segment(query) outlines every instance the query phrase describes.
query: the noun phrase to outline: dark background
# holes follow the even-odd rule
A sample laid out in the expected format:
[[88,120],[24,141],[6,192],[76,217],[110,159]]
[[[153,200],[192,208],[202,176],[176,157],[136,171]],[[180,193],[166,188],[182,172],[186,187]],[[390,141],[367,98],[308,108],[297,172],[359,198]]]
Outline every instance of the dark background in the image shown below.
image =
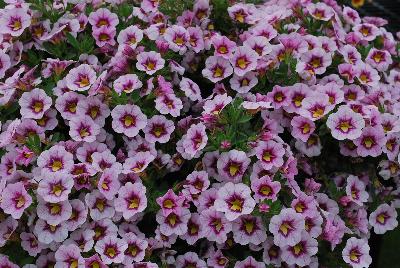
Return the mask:
[[[370,1],[366,0],[365,5],[358,9],[361,16],[370,16],[381,17],[385,19],[389,22],[385,27],[390,31],[394,33],[400,30],[400,0],[374,0]],[[400,265],[396,267],[400,267]]]

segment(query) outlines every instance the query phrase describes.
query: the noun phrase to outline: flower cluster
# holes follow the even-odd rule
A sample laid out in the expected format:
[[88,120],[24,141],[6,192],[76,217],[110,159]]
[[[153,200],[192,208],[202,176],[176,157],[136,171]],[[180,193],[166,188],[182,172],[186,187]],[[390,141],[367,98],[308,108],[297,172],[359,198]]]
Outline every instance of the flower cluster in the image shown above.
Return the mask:
[[362,18],[353,8],[338,5],[334,0],[315,1],[279,0],[255,4],[221,0],[161,1],[88,0],[40,1],[6,0],[0,15],[0,245],[0,267],[49,267],[92,268],[111,267],[233,267],[237,268],[288,267],[369,267],[372,263],[368,238],[397,228],[397,210],[400,206],[400,43],[393,34],[385,30],[386,19],[371,17]]

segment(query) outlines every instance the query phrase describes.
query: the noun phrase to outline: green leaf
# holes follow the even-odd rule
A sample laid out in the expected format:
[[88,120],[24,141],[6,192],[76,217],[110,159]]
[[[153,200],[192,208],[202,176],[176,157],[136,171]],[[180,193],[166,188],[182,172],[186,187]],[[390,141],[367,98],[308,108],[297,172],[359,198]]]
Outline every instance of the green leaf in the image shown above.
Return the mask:
[[68,41],[72,46],[78,50],[80,49],[80,45],[78,41],[73,35],[68,32],[67,31],[66,36]]
[[32,135],[29,135],[26,142],[26,146],[36,154],[40,154],[42,150],[41,149],[41,144],[40,137],[36,134]]

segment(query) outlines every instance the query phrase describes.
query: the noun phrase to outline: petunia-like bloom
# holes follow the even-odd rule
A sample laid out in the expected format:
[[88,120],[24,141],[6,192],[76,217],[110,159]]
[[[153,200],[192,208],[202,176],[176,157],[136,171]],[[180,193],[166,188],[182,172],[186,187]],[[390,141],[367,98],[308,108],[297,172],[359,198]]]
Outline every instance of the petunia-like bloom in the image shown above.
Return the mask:
[[119,45],[127,45],[134,49],[136,48],[138,44],[143,38],[143,31],[135,25],[132,25],[120,31],[117,38],[117,41]]
[[128,246],[124,253],[125,253],[125,257],[123,263],[126,265],[132,264],[132,262],[139,262],[143,260],[145,256],[146,250],[148,246],[148,242],[145,240],[137,236],[134,232],[129,232],[123,235],[123,239],[127,242]]
[[267,100],[269,100],[272,104],[275,109],[278,109],[282,107],[285,107],[290,105],[290,95],[291,91],[286,87],[282,87],[278,85],[275,85],[272,90],[272,91],[267,93]]
[[113,82],[114,89],[119,95],[123,92],[128,93],[130,93],[137,89],[140,89],[143,85],[136,74],[127,74],[119,77]]
[[68,231],[73,231],[75,230],[83,224],[84,224],[87,219],[88,210],[84,203],[81,200],[77,199],[72,199],[74,200],[70,200],[70,202],[72,209],[71,217],[67,220],[64,224]]
[[17,7],[9,9],[3,10],[2,15],[0,18],[0,33],[5,34],[9,34],[14,37],[20,36],[24,31],[24,30],[30,26],[32,17],[27,13],[28,9],[24,8],[15,8]]
[[361,114],[355,112],[347,106],[341,106],[336,113],[331,114],[328,118],[326,123],[328,127],[331,131],[333,137],[338,140],[342,140],[346,139],[353,140],[358,138],[362,135],[362,130],[365,126],[365,122]]
[[91,192],[86,194],[85,197],[85,202],[88,208],[89,208],[90,216],[92,219],[97,221],[100,220],[107,218],[111,218],[114,216],[115,212],[115,208],[114,208],[112,200],[107,200],[98,190],[94,190]]
[[59,247],[55,253],[56,264],[55,265],[56,268],[83,267],[84,267],[85,260],[84,259],[81,255],[81,251],[79,247],[73,244],[68,244],[70,245],[62,245]]
[[45,112],[51,107],[52,103],[52,99],[46,94],[44,90],[36,88],[31,91],[23,93],[18,102],[21,107],[20,112],[23,118],[27,118],[38,119],[42,118]]
[[363,85],[372,86],[377,86],[379,82],[380,78],[378,71],[372,67],[368,64],[358,64],[356,68],[356,78],[357,76],[359,82]]
[[97,242],[94,248],[95,250],[100,256],[103,262],[108,265],[112,263],[119,264],[117,263],[122,263],[124,259],[124,253],[128,247],[128,246],[127,242],[123,239],[118,238],[114,235],[108,235],[102,239]]
[[342,253],[343,260],[354,268],[362,268],[369,267],[372,262],[372,258],[369,254],[370,248],[367,241],[364,239],[358,239],[354,237],[352,237],[347,240],[346,245],[343,250]]
[[182,138],[183,140],[182,144],[184,148],[185,153],[190,154],[188,155],[194,156],[200,151],[207,145],[208,138],[205,125],[202,123],[197,123],[199,124],[194,124],[190,126],[186,133]]
[[187,184],[184,185],[184,188],[188,189],[190,193],[194,195],[202,193],[205,190],[210,186],[210,182],[208,178],[208,173],[205,171],[194,171],[188,175],[186,179]]
[[299,114],[313,121],[315,121],[322,118],[323,117],[330,111],[334,108],[334,106],[330,104],[328,95],[323,93],[315,93],[311,95],[306,97],[302,100],[302,106],[299,112]]
[[155,156],[148,151],[144,151],[146,152],[139,152],[137,153],[133,156],[126,159],[124,163],[122,173],[126,174],[139,173],[144,171],[147,167],[155,158]]
[[226,218],[222,212],[217,211],[212,207],[205,210],[201,211],[200,218],[203,225],[203,236],[207,238],[210,241],[214,241],[221,244],[227,240],[227,235],[232,229],[232,223],[228,220]]
[[223,255],[223,254],[220,249],[216,250],[218,251],[212,252],[212,254],[207,260],[207,265],[210,267],[221,268],[225,268],[228,264],[229,266],[229,259]]
[[379,50],[375,48],[372,48],[369,52],[365,60],[365,62],[371,66],[379,71],[386,71],[388,68],[393,62],[393,61],[390,54],[387,50]]
[[372,24],[368,23],[361,23],[363,24],[358,24],[353,27],[353,30],[361,40],[366,41],[373,41],[381,32],[378,27]]
[[201,238],[203,238],[203,225],[200,221],[200,214],[196,213],[192,213],[190,218],[187,224],[188,229],[186,233],[187,234],[181,235],[182,239],[186,241],[189,245],[193,245]]
[[178,117],[180,114],[183,107],[182,99],[178,98],[175,94],[164,94],[166,95],[158,96],[155,100],[155,107],[160,113],[164,115],[169,114],[174,117]]
[[364,183],[358,177],[351,175],[347,178],[346,190],[346,193],[350,200],[361,206],[368,200],[369,195],[367,191],[365,189],[366,187]]
[[302,232],[305,223],[304,218],[301,214],[296,213],[295,209],[289,208],[283,208],[279,214],[272,217],[269,226],[269,231],[273,234],[274,238],[274,244],[280,247],[289,246],[294,246],[301,241]]
[[247,267],[256,268],[265,268],[265,264],[263,262],[259,262],[254,258],[252,256],[248,256],[247,258],[241,261],[237,261],[235,264],[234,268],[249,268]]
[[291,123],[292,128],[291,133],[294,138],[299,139],[304,142],[307,142],[310,136],[315,130],[315,123],[311,120],[307,118],[300,116],[296,116],[292,118]]
[[142,129],[146,126],[147,122],[147,117],[143,114],[138,106],[131,104],[127,104],[125,105],[118,105],[112,110],[111,115],[113,120],[112,123],[113,130],[118,133],[122,133],[131,138],[136,136],[139,132]]
[[71,175],[67,173],[61,173],[57,172],[55,173],[50,173],[44,176],[40,181],[38,185],[38,193],[46,202],[50,202],[54,203],[63,201],[67,200],[72,188],[74,184],[74,181]]
[[86,115],[90,117],[97,125],[101,127],[105,125],[105,120],[110,114],[110,110],[107,105],[103,102],[101,98],[93,96],[79,102],[78,101],[77,108],[77,114],[82,115]]
[[234,73],[238,75],[238,76],[242,76],[246,74],[247,72],[255,70],[257,66],[257,60],[259,59],[259,55],[255,51],[250,48],[246,46],[241,46],[236,48],[234,54],[231,56],[230,61],[233,67],[234,71]]
[[164,195],[157,198],[156,200],[157,204],[161,207],[164,217],[171,213],[179,214],[182,208],[185,197],[180,195],[179,196],[174,193],[172,189],[169,189]]
[[266,175],[258,179],[253,179],[251,182],[251,188],[254,193],[255,193],[254,198],[256,202],[262,201],[266,199],[274,201],[277,199],[278,192],[280,191],[281,187],[281,186],[280,182],[276,181],[272,181],[270,177]]
[[89,89],[91,85],[95,82],[96,78],[96,73],[90,65],[86,64],[82,64],[77,67],[70,70],[65,79],[66,79],[66,84],[69,89],[75,91],[85,91]]
[[169,46],[170,49],[175,52],[179,52],[179,54],[183,55],[186,51],[187,50],[186,43],[188,42],[189,36],[188,32],[187,31],[184,27],[177,25],[171,25],[173,26],[169,27],[165,30],[164,39],[168,42]]
[[37,209],[38,217],[46,222],[51,225],[58,225],[64,222],[70,218],[72,214],[72,207],[68,200],[63,201],[56,203],[52,203],[43,201],[40,198],[37,207]]
[[161,115],[155,115],[147,121],[147,124],[143,131],[145,134],[145,138],[148,142],[155,143],[157,142],[161,143],[165,143],[169,141],[171,136],[171,135],[175,129],[175,126],[173,121],[167,119],[165,116]]
[[21,232],[20,236],[21,242],[21,246],[30,256],[34,257],[36,256],[44,249],[45,245],[42,243],[38,241],[37,237],[33,234],[31,233]]
[[379,206],[379,207],[369,215],[369,224],[374,228],[374,232],[377,234],[383,234],[387,232],[387,231],[394,230],[398,225],[397,216],[397,212],[395,208],[385,203],[380,205]]
[[196,253],[192,252],[187,252],[183,255],[179,255],[176,259],[176,268],[182,268],[191,267],[196,268],[207,267],[206,262],[199,258],[199,257]]
[[223,109],[225,107],[230,103],[232,102],[232,97],[228,96],[225,92],[225,94],[218,94],[212,99],[205,102],[203,107],[204,111],[203,114],[218,115]]
[[183,77],[179,84],[180,88],[191,101],[198,101],[202,99],[200,89],[198,85],[190,79]]
[[106,45],[112,46],[115,45],[116,42],[115,41],[116,29],[114,28],[103,26],[99,28],[94,28],[92,32],[92,35],[94,38],[98,47],[102,47]]
[[233,73],[233,69],[228,59],[225,59],[221,57],[215,56],[211,56],[206,59],[205,64],[205,69],[202,70],[202,75],[206,78],[210,80],[211,82],[216,83],[231,75]]
[[223,180],[235,182],[235,183],[241,181],[242,178],[251,161],[247,156],[245,152],[236,150],[230,150],[232,151],[222,153],[217,161],[217,165],[218,173]]
[[385,144],[385,134],[383,129],[381,126],[377,126],[373,127],[369,126],[363,129],[360,137],[354,140],[354,143],[357,147],[357,154],[362,157],[371,156],[375,157],[379,156],[382,152],[382,148]]
[[214,48],[214,54],[215,56],[219,56],[223,58],[228,59],[232,56],[232,54],[236,47],[236,43],[230,40],[226,36],[216,35],[212,37],[212,44]]
[[242,215],[233,222],[233,237],[235,242],[244,245],[250,244],[258,245],[262,243],[266,240],[267,236],[265,228],[260,217],[249,215]]
[[332,57],[330,53],[326,53],[322,48],[315,48],[301,55],[300,61],[297,63],[296,67],[296,71],[300,74],[304,72],[307,73],[312,76],[319,75],[325,73],[327,67],[331,65],[332,61]]
[[127,220],[136,214],[142,212],[147,206],[146,187],[142,183],[138,182],[134,183],[128,182],[123,186],[119,189],[118,196],[114,202],[116,212],[121,212],[123,216]]
[[272,140],[271,140],[264,142],[260,142],[256,148],[255,149],[255,153],[257,157],[260,161],[261,165],[265,170],[269,170],[273,168],[274,167],[280,167],[284,164],[283,157],[285,153],[285,149],[283,147],[281,143],[276,142]]
[[231,88],[239,93],[246,93],[250,91],[253,87],[257,85],[258,81],[257,76],[255,72],[248,72],[243,76],[239,76],[235,74],[233,76],[230,80],[230,84]]
[[309,265],[311,261],[311,257],[317,253],[318,249],[318,244],[317,240],[311,237],[306,231],[302,231],[301,238],[299,242],[292,246],[287,245],[282,248],[282,253],[281,257],[283,261],[290,265],[297,265],[303,267]]
[[106,169],[102,174],[98,181],[97,186],[98,190],[109,200],[110,200],[114,199],[115,195],[119,192],[120,188],[120,182],[118,177],[119,173],[118,170],[112,169]]
[[138,70],[146,72],[148,75],[152,75],[156,72],[164,67],[165,61],[161,56],[160,54],[154,51],[149,51],[151,52],[141,52],[141,53],[137,55],[137,60],[136,67]]
[[69,134],[72,139],[76,141],[79,141],[92,142],[96,140],[96,136],[100,133],[100,128],[93,120],[90,116],[85,115],[81,115],[71,119],[69,123],[70,129]]
[[243,183],[239,183],[235,184],[231,182],[225,183],[225,185],[218,189],[218,193],[217,198],[215,201],[214,206],[217,211],[224,212],[226,218],[231,221],[237,219],[239,216],[249,214],[252,212],[256,204],[254,200],[251,196],[251,191],[249,187]]
[[98,28],[103,27],[114,28],[118,25],[119,21],[117,14],[112,13],[109,9],[105,8],[100,8],[95,11],[90,13],[88,18],[88,22],[91,24],[93,28]]
[[160,226],[160,233],[166,236],[170,236],[174,234],[178,235],[182,235],[186,233],[188,229],[187,224],[191,216],[191,214],[189,210],[185,208],[181,209],[179,213],[172,212],[165,216],[161,210],[156,214],[156,220],[157,222]]
[[42,168],[42,172],[69,172],[72,168],[74,163],[73,159],[73,155],[69,152],[67,152],[63,146],[59,145],[54,145],[49,149],[41,153],[37,159],[37,163],[38,167]]
[[1,195],[1,201],[0,206],[5,213],[11,215],[15,219],[20,219],[25,209],[29,207],[32,203],[32,199],[26,190],[22,182],[17,182],[12,184],[7,184],[7,186],[2,190]]
[[311,16],[317,20],[328,21],[335,15],[334,11],[331,7],[324,3],[320,2],[321,3],[311,3],[306,6],[307,9]]
[[84,96],[75,92],[66,92],[66,93],[56,99],[55,107],[60,113],[63,118],[69,120],[76,116],[77,114],[77,108],[79,103],[84,101]]

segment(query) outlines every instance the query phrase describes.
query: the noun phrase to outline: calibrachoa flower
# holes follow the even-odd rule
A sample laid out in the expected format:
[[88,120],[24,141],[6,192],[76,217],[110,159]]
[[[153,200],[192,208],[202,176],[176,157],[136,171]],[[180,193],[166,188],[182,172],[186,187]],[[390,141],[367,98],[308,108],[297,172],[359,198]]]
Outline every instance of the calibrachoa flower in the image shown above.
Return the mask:
[[358,268],[369,267],[372,261],[371,256],[370,258],[369,252],[370,248],[366,240],[362,239],[358,239],[354,237],[352,237],[347,240],[346,245],[342,252],[342,254],[344,261],[353,267]]
[[21,115],[25,118],[39,119],[43,117],[44,113],[51,107],[52,101],[50,97],[46,94],[44,90],[35,87],[32,91],[23,93],[19,101],[19,105],[21,106]]
[[214,206],[217,211],[224,212],[227,219],[231,221],[236,219],[241,215],[250,214],[253,210],[255,206],[255,202],[250,195],[251,191],[249,187],[242,183],[235,184],[231,182],[228,182],[218,190],[217,198],[215,201]]
[[288,246],[294,246],[300,242],[302,236],[302,232],[305,223],[304,218],[301,214],[297,214],[295,210],[291,208],[286,208],[281,210],[280,214],[276,215],[272,217],[269,226],[269,230],[274,236],[274,244],[275,244],[281,247]]
[[152,75],[153,74],[164,67],[165,61],[166,60],[162,59],[160,54],[153,51],[149,51],[151,52],[143,52],[138,55],[137,58],[136,68],[141,71],[145,71],[148,75]]
[[128,182],[118,190],[118,198],[116,198],[114,202],[115,208],[117,212],[121,212],[125,219],[129,219],[136,214],[142,212],[146,208],[147,204],[146,192],[146,188],[139,182],[134,183]]
[[86,64],[82,64],[77,67],[70,70],[65,79],[66,79],[66,85],[70,90],[77,91],[85,91],[89,89],[91,85],[95,82],[96,78],[96,73],[90,65]]
[[[6,0],[0,11],[0,163],[0,267],[37,267],[104,268],[110,266],[154,268],[158,266],[259,268],[268,266],[285,267],[368,267],[372,263],[367,239],[374,233],[378,235],[398,228],[397,209],[400,205],[399,183],[400,109],[399,33],[393,35],[384,25],[393,23],[385,18],[361,16],[359,11],[332,1],[223,1],[195,0],[188,4],[154,0],[134,1],[34,1]],[[351,5],[358,8],[364,0],[354,0]]]
[[128,105],[118,105],[112,110],[111,115],[113,119],[112,123],[114,131],[124,134],[129,137],[135,137],[139,132],[142,129],[146,126],[147,122],[147,118],[141,111],[139,107],[135,105],[131,105],[127,104]]
[[1,195],[1,201],[0,206],[4,212],[11,215],[15,219],[20,219],[25,209],[31,205],[32,201],[32,197],[29,195],[24,186],[22,182],[18,182],[13,184],[9,184],[2,190]]
[[392,230],[398,226],[397,215],[396,209],[392,207],[385,203],[386,204],[381,204],[375,211],[370,214],[369,218],[369,222],[372,226],[374,228],[374,232],[377,234],[382,234],[388,231]]
[[359,113],[355,113],[353,110],[346,106],[340,106],[337,112],[332,114],[329,116],[326,124],[331,130],[332,136],[337,139],[340,140],[348,139],[352,140],[356,139],[361,136],[363,127],[365,126],[365,122],[363,118]]

